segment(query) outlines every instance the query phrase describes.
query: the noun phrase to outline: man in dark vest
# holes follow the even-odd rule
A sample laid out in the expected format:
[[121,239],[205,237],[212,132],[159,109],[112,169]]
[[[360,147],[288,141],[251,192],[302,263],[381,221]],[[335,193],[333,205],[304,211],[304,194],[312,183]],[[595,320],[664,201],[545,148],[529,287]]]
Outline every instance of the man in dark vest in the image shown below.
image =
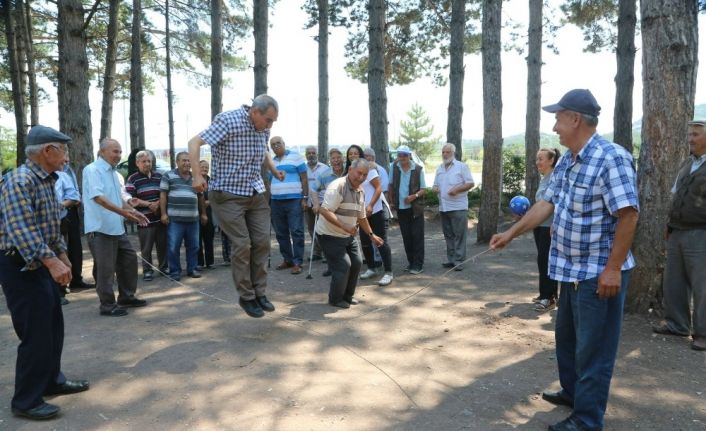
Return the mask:
[[[688,142],[691,155],[681,166],[672,190],[673,196],[667,227],[667,260],[664,276],[663,286],[665,321],[653,327],[653,331],[660,334],[683,336],[694,336],[690,347],[695,350],[706,350],[706,268],[704,264],[706,257],[706,181],[706,120],[689,122]],[[693,318],[690,314],[690,296],[693,296]]]
[[397,159],[392,166],[392,181],[389,188],[390,206],[392,210],[396,209],[408,264],[406,271],[414,275],[423,273],[424,255],[424,198],[426,186],[423,167],[414,163],[411,157],[411,151],[408,146],[403,145],[397,148]]

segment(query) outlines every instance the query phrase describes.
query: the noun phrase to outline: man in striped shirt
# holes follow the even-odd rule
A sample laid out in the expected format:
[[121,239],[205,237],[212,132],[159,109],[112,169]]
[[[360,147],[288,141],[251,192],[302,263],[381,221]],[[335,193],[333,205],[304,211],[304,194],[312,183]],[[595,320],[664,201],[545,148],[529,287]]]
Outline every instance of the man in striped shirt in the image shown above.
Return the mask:
[[285,172],[285,179],[274,181],[271,174],[271,212],[272,222],[283,260],[275,269],[279,270],[291,268],[291,274],[300,274],[302,270],[304,247],[303,212],[307,205],[309,188],[308,184],[307,169],[305,159],[301,155],[286,148],[283,138],[277,135],[270,140],[271,147],[275,155],[273,161],[278,170]]
[[354,296],[362,261],[361,253],[356,237],[359,225],[365,234],[370,236],[371,240],[376,247],[382,246],[384,240],[373,233],[366,217],[364,193],[361,186],[368,174],[370,162],[361,158],[353,161],[347,175],[333,181],[326,190],[323,203],[319,211],[320,216],[316,226],[316,234],[329,266],[332,275],[328,301],[330,305],[341,308],[348,308],[352,305],[358,303]]
[[167,226],[167,238],[168,244],[167,255],[170,277],[178,281],[181,276],[180,248],[183,241],[186,247],[186,254],[187,276],[194,278],[200,278],[201,274],[197,267],[197,256],[199,245],[199,221],[205,223],[207,219],[205,215],[203,197],[201,193],[197,193],[193,190],[190,160],[187,152],[181,152],[176,155],[177,168],[164,174],[160,184],[160,204],[161,222]]
[[166,272],[167,229],[165,225],[160,222],[160,212],[159,203],[162,174],[153,170],[153,154],[148,150],[141,150],[136,155],[136,164],[139,170],[128,177],[125,187],[127,192],[135,199],[132,204],[136,209],[146,216],[149,222],[146,227],[137,227],[142,259],[143,279],[150,282],[153,278],[152,251],[156,244],[156,251],[159,271]]

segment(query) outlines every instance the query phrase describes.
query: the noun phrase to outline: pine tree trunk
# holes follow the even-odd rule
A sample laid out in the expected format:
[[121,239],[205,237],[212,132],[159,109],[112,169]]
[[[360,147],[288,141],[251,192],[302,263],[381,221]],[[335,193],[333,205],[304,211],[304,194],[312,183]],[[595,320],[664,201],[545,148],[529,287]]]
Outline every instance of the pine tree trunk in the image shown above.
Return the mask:
[[267,81],[268,65],[267,61],[268,55],[267,51],[268,47],[268,0],[254,0],[253,17],[253,23],[255,44],[254,59],[254,96],[267,93],[268,89]]
[[133,0],[133,10],[131,30],[131,49],[130,72],[130,110],[129,114],[130,146],[131,150],[138,148],[145,148],[144,135],[144,119],[143,96],[142,71],[141,62],[142,57],[141,52],[141,28],[142,6],[141,0]]
[[30,116],[30,125],[34,125],[39,124],[38,90],[34,60],[33,29],[32,11],[31,7],[30,0],[26,0],[24,17],[25,21],[26,40],[29,42],[26,51],[26,56],[28,80],[29,92]]
[[634,81],[634,65],[636,49],[634,44],[636,25],[636,0],[619,0],[618,35],[618,45],[616,50],[617,70],[615,79],[616,87],[616,93],[613,122],[614,142],[625,147],[631,154],[633,149],[632,134],[632,114],[633,108],[632,104]]
[[168,112],[169,147],[170,153],[170,164],[173,169],[175,166],[175,139],[174,132],[173,109],[173,98],[171,74],[171,55],[170,42],[171,44],[170,26],[169,0],[165,0],[165,21],[166,61],[167,94]]
[[488,242],[497,229],[499,217],[502,182],[502,103],[501,80],[501,0],[483,0],[482,42],[483,100],[484,122],[484,130],[483,147],[484,151],[482,181],[481,203],[479,211],[479,221],[477,231],[477,239],[479,243]]
[[86,36],[84,30],[84,10],[81,0],[58,0],[58,22],[57,26],[58,34],[58,101],[60,130],[72,138],[71,149],[72,154],[71,164],[78,177],[78,183],[81,183],[81,172],[83,167],[94,160],[93,149],[91,115],[89,101],[89,89],[88,62],[86,48]]
[[641,13],[643,96],[642,142],[639,161],[638,182],[640,201],[640,218],[633,247],[638,265],[632,276],[627,301],[627,308],[632,311],[641,312],[660,307],[662,279],[665,262],[665,250],[664,237],[671,196],[670,190],[674,182],[678,167],[687,155],[687,122],[693,118],[694,99],[698,60],[698,27],[696,2],[680,0],[641,0]]
[[463,110],[463,99],[464,81],[465,73],[463,60],[464,56],[464,48],[465,26],[466,22],[465,13],[465,0],[453,0],[450,33],[450,42],[449,53],[450,57],[449,78],[449,98],[447,128],[447,142],[452,143],[456,146],[456,158],[462,161],[463,151],[463,132],[462,128]]
[[211,0],[211,118],[213,118],[222,111],[223,63],[223,50],[222,46],[223,40],[222,32],[223,20],[223,15],[222,0]]
[[370,0],[368,5],[369,17],[369,47],[368,76],[369,108],[371,146],[375,150],[377,162],[385,166],[389,162],[387,106],[386,84],[385,79],[384,46],[386,11],[386,0]]
[[17,47],[16,31],[14,11],[9,1],[3,1],[3,11],[5,22],[5,28],[7,48],[13,98],[13,105],[16,129],[17,153],[16,163],[18,167],[25,159],[24,153],[26,134],[26,122],[23,92],[21,88],[21,84],[19,62]]
[[329,23],[328,18],[329,10],[328,5],[328,0],[318,0],[318,81],[319,89],[318,138],[318,157],[321,162],[327,162],[328,156],[329,122],[329,87],[328,64],[328,31]]
[[527,81],[527,97],[525,143],[526,147],[525,158],[526,162],[525,185],[525,194],[533,204],[539,181],[539,174],[534,163],[537,151],[539,150],[540,134],[541,92],[541,75],[542,61],[543,19],[542,14],[543,0],[529,0],[529,17],[528,40],[527,68],[528,72]]
[[109,18],[107,32],[107,39],[106,60],[103,81],[102,101],[101,112],[101,122],[99,140],[111,136],[113,106],[115,86],[116,63],[117,51],[118,19],[119,4],[121,0],[109,0]]

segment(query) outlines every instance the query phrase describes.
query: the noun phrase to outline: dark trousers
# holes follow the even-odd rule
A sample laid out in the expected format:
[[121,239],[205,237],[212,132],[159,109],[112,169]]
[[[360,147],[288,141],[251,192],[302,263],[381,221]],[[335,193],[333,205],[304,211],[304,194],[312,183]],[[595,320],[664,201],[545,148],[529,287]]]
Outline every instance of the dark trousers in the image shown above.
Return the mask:
[[60,366],[64,335],[64,323],[59,293],[57,286],[44,266],[32,271],[20,271],[25,264],[19,256],[6,256],[4,251],[0,251],[0,280],[15,331],[20,341],[17,351],[15,382],[15,389],[11,404],[13,408],[24,410],[30,409],[42,403],[44,392],[52,386],[64,383],[66,379],[60,370]]
[[222,255],[224,262],[230,262],[231,248],[231,243],[224,231],[221,230],[222,253]]
[[118,287],[118,301],[127,300],[135,295],[137,287],[137,256],[126,234],[118,235],[108,235],[96,232],[88,233],[88,245],[94,259],[94,278],[96,282],[96,288],[100,303],[100,311],[111,311],[115,306],[116,302],[113,287],[114,282],[117,281]]
[[207,266],[214,265],[214,239],[215,229],[211,217],[206,224],[200,224],[199,238],[198,263],[199,266],[209,265]]
[[328,267],[332,274],[329,293],[329,304],[335,304],[345,300],[350,301],[354,295],[362,263],[358,243],[355,237],[342,238],[326,235],[316,235],[319,239],[322,250],[328,262]]
[[551,241],[550,231],[550,227],[546,226],[535,227],[533,232],[537,250],[537,263],[539,274],[539,299],[556,299],[557,295],[558,285],[557,281],[550,279],[548,275],[548,266]]
[[156,251],[159,271],[166,273],[168,272],[166,257],[167,253],[167,226],[159,222],[144,228],[138,228],[138,235],[141,251],[143,274],[153,272],[152,250],[156,247]]
[[315,227],[316,215],[311,207],[307,207],[305,211],[305,218],[307,225],[308,230],[310,237],[314,241],[313,246],[314,248],[313,252],[313,256],[321,256],[321,248],[318,241],[318,238],[314,239],[314,231]]
[[401,234],[407,259],[410,269],[422,269],[424,262],[424,219],[423,215],[415,217],[414,216],[412,207],[407,209],[399,209],[397,212]]
[[[383,246],[378,247],[378,250],[381,256],[385,272],[391,272],[391,252],[387,237],[388,225],[388,221],[385,216],[385,211],[384,209],[368,217],[368,221],[374,233],[384,240]],[[374,260],[373,244],[368,234],[360,230],[360,239],[364,257],[369,268],[377,267]]]
[[72,284],[82,282],[83,253],[81,239],[81,229],[78,205],[67,209],[67,214],[62,220],[62,231],[67,247],[67,256],[72,266]]

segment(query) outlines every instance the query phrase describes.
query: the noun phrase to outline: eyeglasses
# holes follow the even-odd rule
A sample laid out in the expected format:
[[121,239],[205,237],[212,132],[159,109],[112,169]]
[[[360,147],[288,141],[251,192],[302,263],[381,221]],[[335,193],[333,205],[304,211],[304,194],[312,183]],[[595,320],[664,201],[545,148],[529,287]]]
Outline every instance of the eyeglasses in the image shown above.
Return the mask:
[[272,142],[271,145],[273,147],[277,147],[282,146],[285,144],[282,142]]
[[57,150],[63,153],[63,154],[67,154],[68,152],[68,147],[63,147],[63,148],[56,145],[50,144],[48,146]]

